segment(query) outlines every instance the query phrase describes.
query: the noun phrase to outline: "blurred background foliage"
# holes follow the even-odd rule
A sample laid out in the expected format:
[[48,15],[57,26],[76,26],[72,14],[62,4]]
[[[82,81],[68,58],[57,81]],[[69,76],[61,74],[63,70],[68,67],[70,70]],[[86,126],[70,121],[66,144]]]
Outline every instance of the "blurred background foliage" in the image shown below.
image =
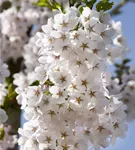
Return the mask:
[[[8,123],[13,127],[12,133],[10,134],[17,134],[17,131],[20,126],[21,111],[20,107],[17,103],[16,98],[17,95],[15,91],[15,85],[13,85],[13,74],[16,73],[17,73],[25,69],[25,67],[23,63],[23,58],[20,58],[15,61],[13,59],[9,59],[6,63],[9,65],[9,69],[11,73],[10,77],[7,78],[6,82],[7,84],[8,94],[5,99],[4,105],[1,107],[5,109],[9,117]],[[71,6],[76,5],[80,10],[81,11],[83,7],[83,6],[87,6],[92,9],[93,8],[99,11],[103,10],[104,11],[108,11],[108,9],[112,17],[120,14],[123,12],[122,9],[127,3],[134,3],[135,1],[135,0],[122,0],[118,3],[113,2],[108,0],[100,0],[102,1],[94,0],[70,0],[66,2]],[[63,12],[65,12],[64,7],[61,3],[60,5],[56,0],[40,0],[36,3],[33,3],[33,5],[35,5],[39,7],[48,7],[49,9],[56,10],[60,10]],[[130,62],[130,59],[126,59],[117,64],[116,62],[115,67],[115,77],[119,78],[120,80],[120,85],[122,82],[121,78],[123,73],[128,73],[129,67],[128,63]],[[2,12],[7,9],[9,9],[12,5],[10,1],[5,1],[1,4],[0,8],[0,12]],[[32,35],[30,35],[32,28],[32,26],[28,31],[29,38]],[[12,150],[16,150],[19,148],[16,146],[17,147]],[[82,5],[82,7],[81,8],[78,6]]]

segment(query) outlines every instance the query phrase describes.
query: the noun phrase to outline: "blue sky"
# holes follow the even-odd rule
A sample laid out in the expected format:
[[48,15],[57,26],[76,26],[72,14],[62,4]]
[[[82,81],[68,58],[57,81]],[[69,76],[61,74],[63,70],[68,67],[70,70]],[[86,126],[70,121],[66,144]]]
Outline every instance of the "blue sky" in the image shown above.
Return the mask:
[[[130,55],[129,53],[128,58],[130,58],[132,59],[131,64],[135,64],[135,3],[130,3],[126,5],[122,8],[123,12],[122,14],[115,17],[113,19],[117,21],[120,20],[122,22],[124,34],[127,40],[128,45],[131,50]],[[135,150],[135,122],[134,122],[129,125],[129,128],[126,138],[121,140],[120,138],[114,146],[112,146],[108,147],[110,148],[101,149],[104,150]],[[118,2],[120,2],[120,0],[115,1]],[[24,122],[23,120],[22,118],[22,122]],[[110,69],[113,70],[113,68]]]

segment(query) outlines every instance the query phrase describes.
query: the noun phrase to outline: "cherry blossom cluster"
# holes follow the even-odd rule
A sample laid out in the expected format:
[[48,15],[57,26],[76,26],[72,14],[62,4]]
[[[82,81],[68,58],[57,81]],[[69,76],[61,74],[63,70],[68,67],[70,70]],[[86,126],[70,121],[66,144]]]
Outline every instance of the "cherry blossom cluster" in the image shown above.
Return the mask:
[[30,39],[28,44],[24,45],[24,50],[23,54],[24,62],[26,69],[22,72],[17,73],[13,75],[14,79],[14,80],[13,84],[17,86],[16,90],[22,90],[26,87],[27,87],[32,84],[36,79],[37,81],[37,78],[34,71],[35,67],[39,66],[38,58],[39,56],[38,57],[38,52],[40,48],[35,45],[37,44],[35,44],[38,38],[37,36],[32,36]]
[[11,130],[11,126],[7,125],[9,126],[3,124],[1,125],[0,126],[0,133],[1,135],[3,131],[4,132],[4,136],[3,139],[0,139],[0,150],[6,150],[10,148],[14,148],[14,147],[17,142],[17,137],[14,135],[10,135]]
[[114,22],[116,21],[112,21],[111,23],[114,30],[115,30],[115,33],[113,39],[112,43],[113,41],[113,47],[112,45],[108,47],[109,50],[107,56],[108,54],[108,62],[112,64],[113,63],[117,60],[120,59],[124,59],[127,54],[129,51],[128,44],[127,46],[126,40],[122,31],[122,25],[120,21]]
[[39,65],[38,59],[39,55],[38,57],[38,52],[40,48],[36,46],[35,42],[36,42],[38,37],[36,36],[32,36],[30,39],[28,44],[24,45],[24,50],[23,55],[22,53],[24,59],[24,63],[26,68],[22,73],[22,71],[13,75],[14,79],[13,83],[17,86],[16,91],[20,91],[20,92],[25,88],[32,84],[36,79],[37,81],[37,78],[34,71],[35,67]]
[[[24,59],[24,62],[26,69],[24,72],[21,72],[14,75],[15,80],[14,84],[21,88],[23,88],[33,83],[35,79],[35,75],[33,71],[34,71],[35,67],[39,65],[38,59],[38,55],[39,47],[35,44],[37,39],[37,36],[35,35],[30,38],[28,43],[25,45],[24,46],[24,51],[22,55]],[[121,59],[125,58],[126,55],[129,50],[129,48],[127,46],[125,38],[122,32],[122,27],[121,22],[116,22],[112,21],[110,22],[112,26],[112,27],[115,32],[113,39],[113,46],[111,45],[109,45],[108,50],[106,53],[107,57],[107,62],[113,64],[117,59]],[[20,80],[22,82],[23,84],[20,84]]]
[[[16,60],[17,58],[22,56],[23,46],[29,41],[29,37],[40,29],[42,24],[46,23],[46,21],[52,14],[49,9],[43,8],[42,9],[34,5],[33,6],[33,2],[37,2],[37,0],[10,0],[12,7],[6,10],[5,10],[1,13],[0,14],[0,20],[1,24],[0,26],[2,34],[2,35],[0,38],[0,42],[2,42],[2,48],[1,48],[3,59],[4,61],[10,58],[12,58]],[[2,0],[0,3],[1,3],[5,2]],[[16,55],[13,54],[16,53]],[[4,0],[7,1],[9,0]]]
[[30,72],[34,71],[35,67],[37,67],[39,65],[38,58],[38,53],[40,48],[35,45],[37,44],[35,44],[38,38],[37,36],[32,36],[34,37],[31,37],[28,44],[24,45],[24,51],[23,53],[24,63],[26,67],[26,72]]
[[36,43],[37,37],[38,36],[32,36],[30,39],[28,44],[24,45],[24,51],[22,55],[23,55],[24,61],[24,62],[26,69],[22,72],[17,73],[13,75],[14,79],[13,83],[17,86],[16,90],[18,89],[19,91],[24,89],[26,87],[30,85],[37,79],[35,75],[34,68],[35,70],[35,67],[39,65],[38,58],[38,52],[40,48],[36,46],[35,41]]
[[111,87],[110,85],[109,89],[112,93],[113,94],[121,94],[122,96],[121,101],[123,101],[123,104],[124,102],[126,106],[127,104],[127,111],[126,109],[127,117],[127,121],[130,122],[134,120],[135,118],[135,110],[134,112],[135,106],[135,66],[131,66],[129,70],[129,73],[126,73],[122,75],[122,84],[119,84],[119,79],[114,79],[112,82]]
[[37,41],[37,36],[32,36],[30,39],[28,44],[24,45],[24,50],[23,55],[22,53],[24,59],[24,63],[26,68],[22,73],[22,71],[13,75],[14,79],[13,83],[17,86],[16,90],[18,91],[18,90],[20,91],[32,84],[36,79],[37,81],[37,76],[36,78],[35,73],[34,71],[35,67],[39,65],[38,59],[39,55],[38,57],[38,52],[40,48],[36,46],[35,42]]
[[[38,30],[41,25],[45,22],[48,17],[50,13],[48,13],[46,9],[44,9],[42,10],[36,7],[32,6],[32,4],[27,5],[21,4],[19,8],[21,8],[18,10],[17,8],[19,7],[15,7],[14,2],[16,1],[12,1],[13,5],[12,3],[12,7],[6,10],[5,10],[1,13],[0,14],[0,18],[1,26],[0,24],[1,31],[0,42],[2,42],[2,46],[1,49],[2,53],[2,57],[4,61],[10,58],[17,59],[17,58],[22,56],[23,47],[28,41],[34,24],[37,27],[34,29]],[[23,3],[23,1],[19,1],[21,2]],[[14,55],[15,54],[17,55]]]
[[115,143],[117,137],[123,138],[127,130],[126,117],[125,111],[127,107],[119,100],[119,96],[110,95],[107,89],[109,82],[110,74],[106,73],[108,60],[108,53],[110,53],[110,47],[114,47],[117,45],[113,43],[114,38],[117,34],[111,22],[109,15],[103,12],[98,12],[85,6],[81,15],[75,7],[67,8],[66,14],[61,12],[57,14],[52,18],[48,19],[47,25],[43,25],[42,28],[43,32],[37,32],[38,39],[35,44],[40,48],[39,53],[39,64],[35,69],[35,75],[40,84],[17,89],[16,91],[19,95],[17,97],[18,102],[22,105],[21,109],[24,109],[24,116],[29,121],[25,123],[23,128],[18,130],[21,135],[18,142],[21,147],[21,150],[70,150],[87,150],[91,147],[98,150],[102,147],[106,147],[110,145],[110,143]]
[[[113,39],[113,46],[111,45],[109,45],[107,53],[107,59],[108,63],[114,63],[118,58],[123,59],[126,55],[129,50],[129,48],[127,46],[125,38],[122,32],[122,27],[121,22],[117,22],[111,21],[113,22],[110,22],[115,32]],[[39,65],[38,58],[38,54],[39,48],[35,43],[37,39],[37,36],[35,35],[31,37],[28,43],[29,44],[24,45],[24,51],[23,53],[24,63],[26,67],[25,74],[32,72],[35,68],[35,67]],[[33,79],[33,76],[32,77]]]
[[9,76],[10,74],[9,70],[8,69],[8,65],[4,63],[3,62],[1,58],[0,61],[0,84],[6,83],[5,82],[5,78]]
[[[21,6],[22,8],[22,6],[26,8],[29,7],[31,7],[33,3],[35,3],[39,1],[40,0],[18,0],[20,1],[16,0],[8,0],[10,1],[14,4],[13,5],[17,6]],[[69,1],[67,0],[57,0],[58,3],[66,3]],[[4,0],[5,1],[7,0]],[[2,0],[2,1],[3,1],[3,0]]]
[[40,48],[36,46],[35,42],[36,42],[38,37],[36,36],[32,36],[30,39],[28,44],[24,45],[24,50],[23,54],[24,62],[26,69],[22,72],[14,74],[14,85],[16,85],[19,90],[22,89],[23,89],[28,86],[32,84],[37,78],[36,79],[35,73],[34,71],[35,67],[39,65],[38,59],[39,55],[38,57],[38,52]]

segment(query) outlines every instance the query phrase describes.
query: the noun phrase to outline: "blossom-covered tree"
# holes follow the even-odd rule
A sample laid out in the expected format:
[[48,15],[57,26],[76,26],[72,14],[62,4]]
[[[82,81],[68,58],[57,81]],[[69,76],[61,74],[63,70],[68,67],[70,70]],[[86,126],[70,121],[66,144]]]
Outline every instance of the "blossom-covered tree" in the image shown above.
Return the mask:
[[[135,105],[134,99],[135,91],[135,66],[130,67],[126,64],[130,61],[126,57],[129,50],[122,28],[121,22],[117,22],[113,21],[110,14],[114,15],[120,12],[120,8],[126,3],[121,3],[113,7],[114,3],[107,0],[98,1],[94,0],[72,0],[66,1],[56,0],[0,0],[1,7],[0,20],[0,39],[1,45],[0,49],[1,53],[0,64],[0,150],[18,149],[14,147],[18,142],[21,150],[87,150],[91,148],[95,150],[100,150],[101,147],[105,148],[116,142],[117,138],[121,138],[125,137],[128,127],[128,123],[135,119],[135,114],[134,107]],[[20,124],[20,110],[24,111],[24,116],[27,121],[21,129]],[[109,64],[116,66],[116,75],[112,76],[108,69]],[[118,59],[122,60],[122,64],[115,64]],[[20,135],[20,137],[17,136],[17,131]]]

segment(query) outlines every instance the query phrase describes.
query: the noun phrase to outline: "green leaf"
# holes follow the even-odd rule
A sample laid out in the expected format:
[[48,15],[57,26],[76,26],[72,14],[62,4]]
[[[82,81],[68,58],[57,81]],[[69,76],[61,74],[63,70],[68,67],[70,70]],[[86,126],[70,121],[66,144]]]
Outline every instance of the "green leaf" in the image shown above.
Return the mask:
[[0,128],[0,141],[4,139],[5,134],[4,127]]
[[124,65],[130,62],[132,60],[128,59],[124,59],[123,62]]
[[1,6],[2,10],[5,10],[10,8],[11,6],[11,2],[7,1],[6,1],[4,2],[3,2]]
[[[79,3],[77,4],[81,5],[81,0],[69,0],[70,7],[75,5],[75,3]],[[82,0],[82,1],[83,1],[84,0]]]
[[9,106],[10,108],[10,105],[12,101],[16,101],[17,93],[15,91],[15,86],[11,83],[7,85],[8,94],[5,96],[3,105],[1,106],[6,110]]
[[[79,1],[75,0],[74,5],[77,1],[78,5],[76,6],[79,7],[83,2],[83,6],[86,6],[90,8],[91,10],[93,7],[93,5],[98,1],[96,0],[89,0],[91,1],[85,0],[77,0]],[[81,6],[81,8],[82,8],[82,7]]]
[[120,64],[113,64],[118,68],[122,67],[120,65]]
[[46,7],[50,8],[51,6],[48,1],[49,0],[39,0],[38,2],[34,2],[33,4],[41,7]]
[[102,11],[100,10],[106,11],[111,9],[114,4],[114,2],[110,2],[109,0],[101,0],[96,6],[97,11]]
[[50,95],[52,94],[48,91],[44,92],[45,95]]
[[45,81],[44,85],[54,86],[53,85],[55,84],[53,83],[52,83],[49,79]]
[[87,6],[92,9],[94,4],[95,4],[97,0],[90,0],[90,2],[87,2],[86,5]]
[[12,100],[16,99],[17,93],[15,91],[15,87],[12,83],[8,85],[8,91],[7,100]]
[[16,99],[17,94],[14,90],[13,92],[8,94],[9,101],[10,100]]
[[82,2],[87,3],[87,0],[82,0]]
[[60,11],[64,12],[63,6],[54,0],[40,0],[37,2],[32,4],[39,6],[40,7],[45,7],[49,8],[53,10],[62,10]]
[[40,84],[38,80],[36,81],[35,81],[29,86],[38,86]]

